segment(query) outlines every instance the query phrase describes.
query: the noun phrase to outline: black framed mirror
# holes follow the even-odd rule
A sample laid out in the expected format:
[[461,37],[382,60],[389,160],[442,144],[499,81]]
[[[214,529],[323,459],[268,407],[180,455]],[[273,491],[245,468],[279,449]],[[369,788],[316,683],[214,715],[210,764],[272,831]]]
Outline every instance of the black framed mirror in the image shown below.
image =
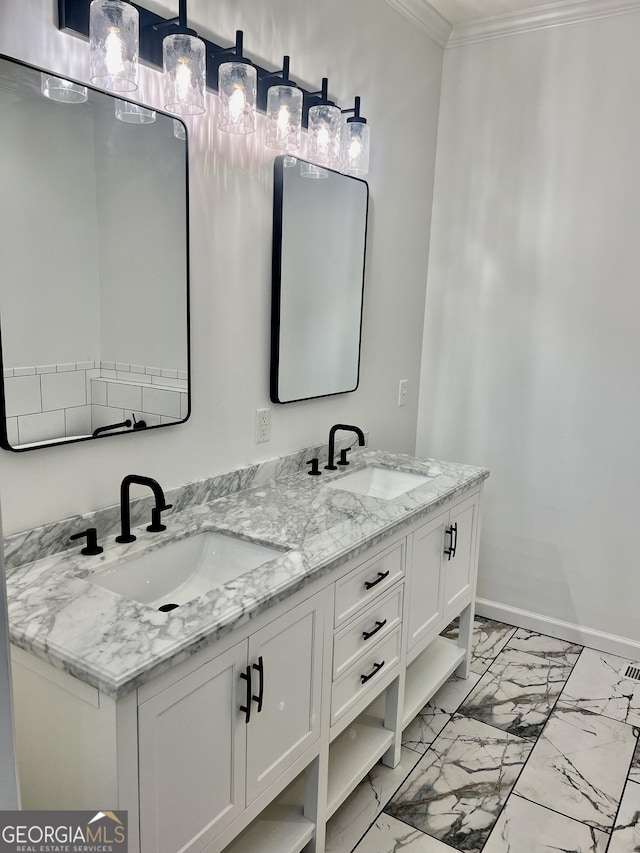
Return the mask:
[[188,172],[186,130],[174,117],[135,104],[0,55],[0,183],[0,350],[3,373],[0,400],[0,445],[7,450],[20,451],[130,432],[142,435],[146,430],[186,421],[190,412],[188,237]]
[[271,354],[271,401],[285,403],[355,391],[359,383],[360,356],[369,189],[366,181],[323,168],[291,156],[278,156],[274,164],[274,197]]

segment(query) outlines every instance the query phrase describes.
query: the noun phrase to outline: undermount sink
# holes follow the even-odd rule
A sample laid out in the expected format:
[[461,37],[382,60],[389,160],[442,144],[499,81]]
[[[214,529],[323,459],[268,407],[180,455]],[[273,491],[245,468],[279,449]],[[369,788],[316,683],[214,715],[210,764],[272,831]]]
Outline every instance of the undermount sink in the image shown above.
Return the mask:
[[96,585],[149,606],[168,611],[195,598],[264,564],[283,554],[281,550],[214,532],[203,532],[166,545],[153,551],[125,556],[111,567],[98,571],[86,579]]
[[354,472],[326,484],[328,487],[367,496],[390,500],[399,496],[430,481],[433,477],[371,465],[363,469]]

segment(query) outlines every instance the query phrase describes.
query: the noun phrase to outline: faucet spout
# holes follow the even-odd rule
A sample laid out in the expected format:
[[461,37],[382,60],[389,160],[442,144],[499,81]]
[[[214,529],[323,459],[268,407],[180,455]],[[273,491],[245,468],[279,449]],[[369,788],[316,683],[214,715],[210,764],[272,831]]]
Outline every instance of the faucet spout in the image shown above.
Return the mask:
[[121,534],[116,537],[116,541],[122,543],[132,542],[136,539],[135,535],[131,534],[130,525],[130,488],[132,484],[136,484],[149,487],[153,492],[155,499],[155,509],[158,513],[170,508],[166,503],[165,496],[160,484],[152,478],[140,475],[130,474],[123,478],[120,489],[121,529]]
[[335,433],[339,430],[350,431],[355,433],[358,438],[359,446],[365,446],[365,437],[363,432],[358,426],[343,424],[336,424],[330,428],[328,450],[328,457],[327,464],[324,466],[326,470],[337,470],[337,466],[334,463]]

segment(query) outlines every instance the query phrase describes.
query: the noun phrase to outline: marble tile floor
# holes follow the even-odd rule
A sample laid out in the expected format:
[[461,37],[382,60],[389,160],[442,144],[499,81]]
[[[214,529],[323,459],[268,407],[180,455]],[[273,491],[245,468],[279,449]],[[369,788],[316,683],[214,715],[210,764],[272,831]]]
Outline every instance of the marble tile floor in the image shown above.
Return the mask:
[[[626,676],[627,666],[636,662],[479,617],[475,618],[472,675],[465,681],[452,677],[404,731],[401,763],[393,770],[378,763],[331,820],[327,829],[327,853],[446,853],[454,850],[481,853],[627,853],[640,850],[640,683]],[[445,635],[457,637],[457,625],[451,625]]]

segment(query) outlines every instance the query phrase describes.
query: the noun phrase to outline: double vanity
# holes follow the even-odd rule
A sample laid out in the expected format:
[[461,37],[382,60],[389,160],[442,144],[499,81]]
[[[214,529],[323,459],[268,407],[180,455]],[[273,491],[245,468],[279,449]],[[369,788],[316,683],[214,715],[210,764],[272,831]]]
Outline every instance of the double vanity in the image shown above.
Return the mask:
[[[309,477],[304,455],[264,476],[208,502],[198,501],[196,487],[165,516],[166,530],[150,533],[135,526],[136,541],[118,544],[103,537],[104,553],[83,556],[76,547],[8,570],[8,587],[19,761],[24,808],[128,809],[130,849],[144,853],[278,851],[323,851],[326,823],[375,763],[398,764],[403,729],[452,673],[466,676],[469,659],[484,469],[361,449],[350,452],[351,466]],[[460,615],[459,640],[446,640],[439,634]]]

